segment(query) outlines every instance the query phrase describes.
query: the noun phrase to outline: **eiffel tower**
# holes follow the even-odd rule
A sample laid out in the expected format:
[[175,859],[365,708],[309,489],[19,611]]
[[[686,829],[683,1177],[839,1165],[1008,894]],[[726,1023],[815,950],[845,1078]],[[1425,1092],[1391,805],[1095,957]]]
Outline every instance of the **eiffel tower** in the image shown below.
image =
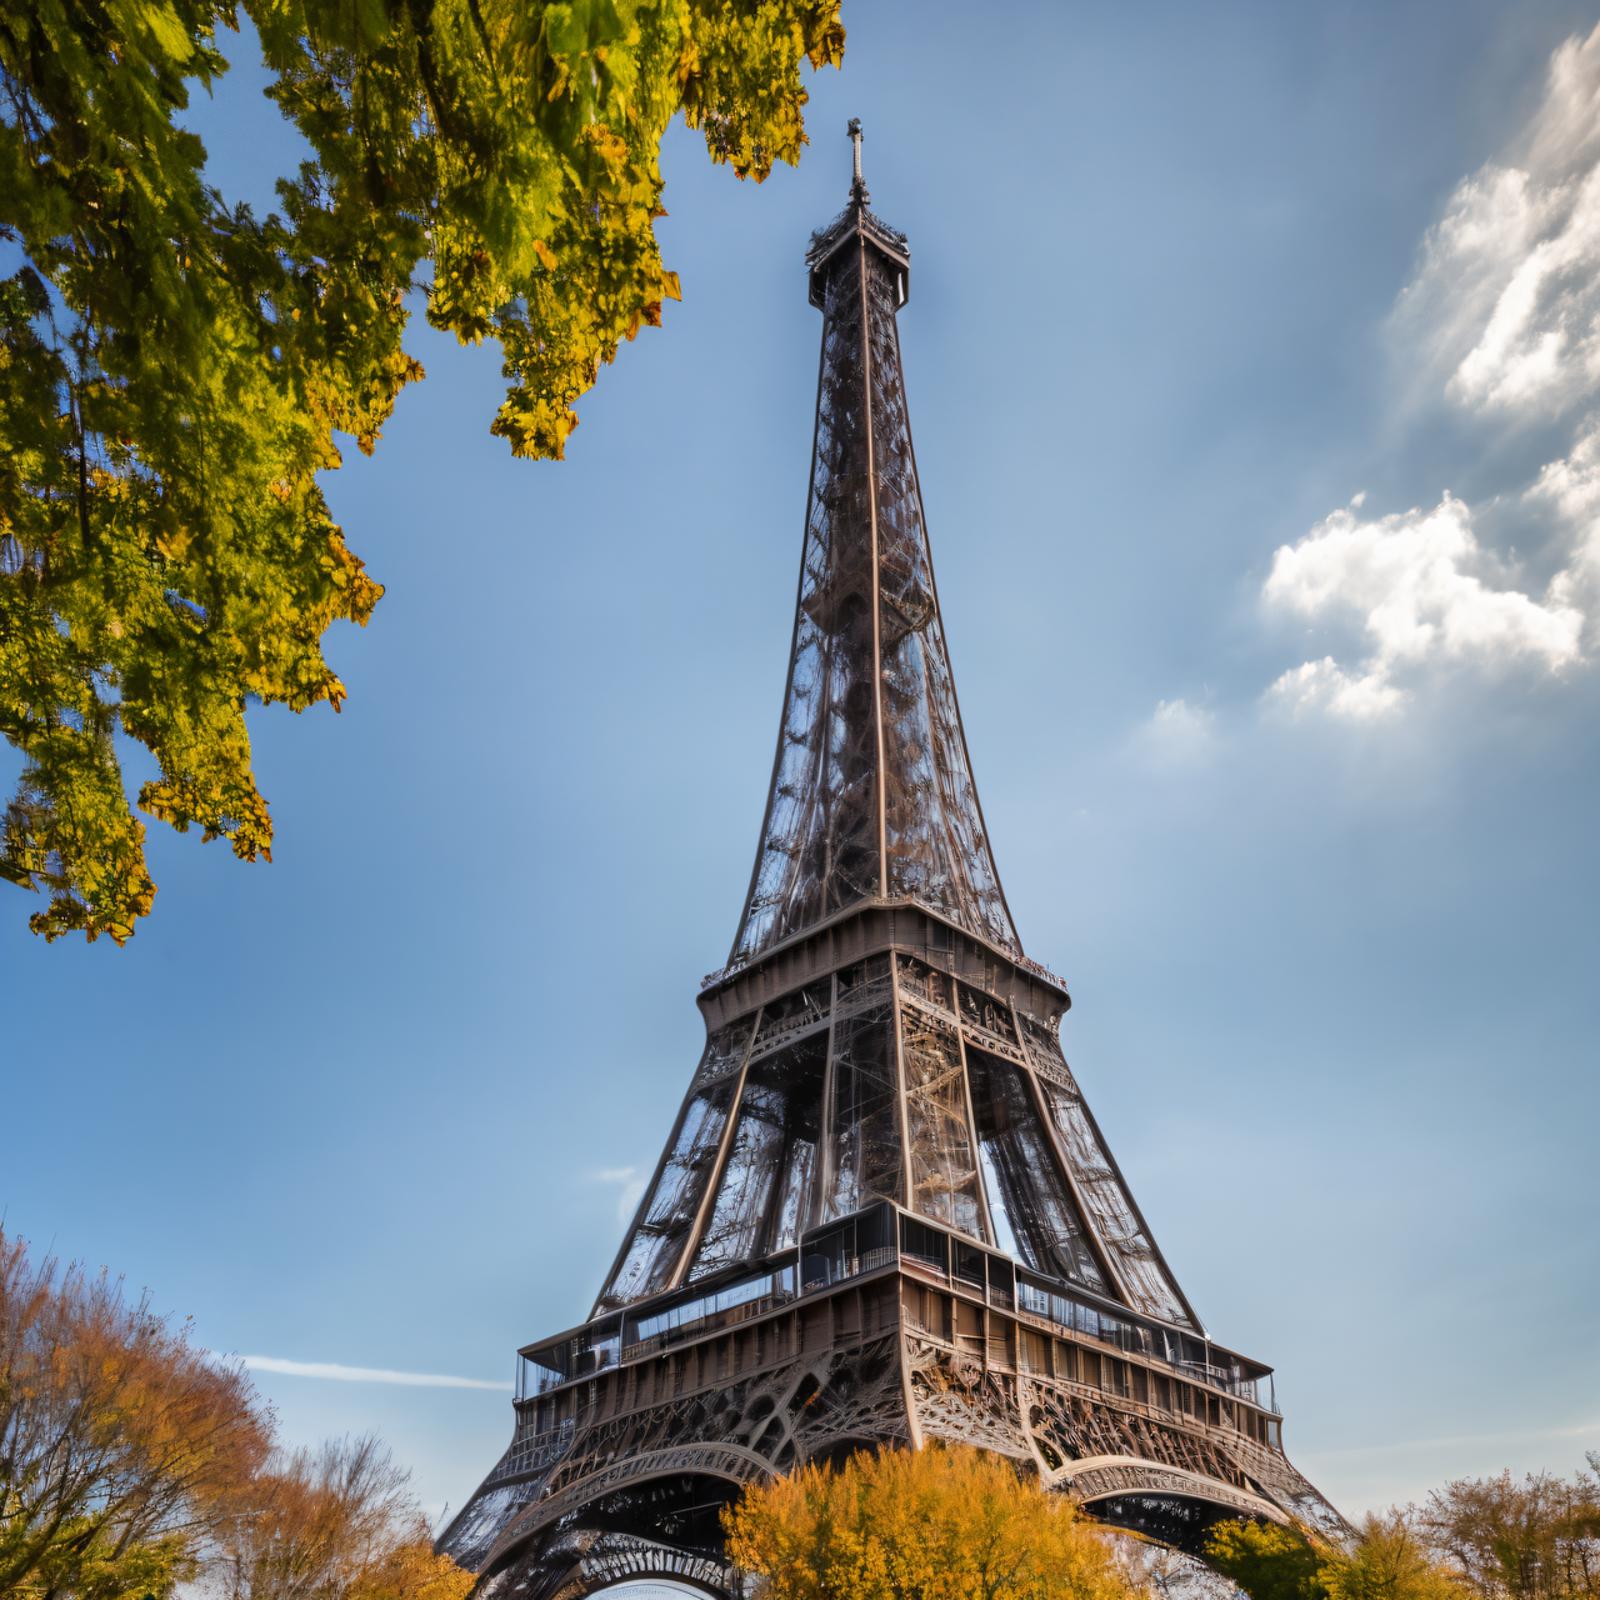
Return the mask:
[[854,121],[854,177],[846,210],[810,240],[808,297],[824,316],[815,431],[793,642],[769,797],[747,899],[729,960],[699,991],[709,1039],[653,1178],[588,1320],[521,1349],[513,1439],[505,1454],[439,1541],[495,1600],[572,1600],[631,1578],[675,1579],[722,1596],[736,1591],[721,1558],[717,1512],[746,1482],[865,1447],[960,1441],[1009,1458],[1105,1521],[1193,1551],[1219,1517],[1263,1518],[1342,1533],[1342,1519],[1285,1458],[1271,1369],[1210,1340],[1161,1253],[1059,1047],[1058,1024],[1071,1002],[1064,982],[1024,954],[996,871],[962,729],[936,590],[908,418],[896,316],[909,296],[909,242],[870,210]]

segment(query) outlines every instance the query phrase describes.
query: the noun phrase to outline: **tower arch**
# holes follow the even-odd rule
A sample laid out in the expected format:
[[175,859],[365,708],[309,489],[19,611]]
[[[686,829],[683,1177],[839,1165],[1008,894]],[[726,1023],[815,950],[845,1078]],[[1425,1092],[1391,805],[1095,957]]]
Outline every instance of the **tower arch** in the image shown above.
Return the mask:
[[706,1508],[754,1478],[855,1448],[963,1441],[1018,1462],[1107,1521],[1183,1544],[1220,1515],[1300,1522],[1339,1535],[1343,1519],[1286,1458],[1271,1369],[1210,1337],[1162,1253],[1063,1053],[1058,1030],[1071,1001],[1065,982],[1025,954],[999,878],[960,717],[910,427],[898,321],[909,295],[911,244],[870,209],[855,125],[853,180],[845,210],[813,236],[806,257],[808,295],[824,322],[794,624],[776,748],[754,865],[729,958],[698,992],[708,1039],[671,1132],[587,1322],[522,1348],[512,1445],[439,1542],[501,1600],[575,1600],[603,1578],[678,1581],[714,1591],[721,1554]]

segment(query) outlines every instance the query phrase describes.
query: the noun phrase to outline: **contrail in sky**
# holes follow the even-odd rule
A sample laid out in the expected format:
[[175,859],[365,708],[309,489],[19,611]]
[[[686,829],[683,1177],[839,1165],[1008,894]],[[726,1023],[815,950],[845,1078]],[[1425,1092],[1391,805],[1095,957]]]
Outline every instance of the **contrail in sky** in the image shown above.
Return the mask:
[[307,1362],[267,1356],[246,1354],[237,1358],[243,1366],[252,1371],[335,1381],[418,1387],[479,1390],[510,1392],[514,1388],[510,1382],[484,1380],[452,1375],[418,1373],[321,1362]]

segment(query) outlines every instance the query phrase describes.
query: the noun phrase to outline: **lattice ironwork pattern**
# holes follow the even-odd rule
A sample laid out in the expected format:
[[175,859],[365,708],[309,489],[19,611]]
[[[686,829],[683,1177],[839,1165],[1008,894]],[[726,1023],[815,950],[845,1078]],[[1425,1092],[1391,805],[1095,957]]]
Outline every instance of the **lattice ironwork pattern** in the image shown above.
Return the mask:
[[[707,1391],[575,1430],[561,1456],[522,1482],[480,1492],[469,1519],[458,1518],[447,1534],[447,1546],[458,1561],[476,1571],[493,1565],[493,1579],[478,1592],[505,1600],[554,1600],[577,1577],[601,1578],[616,1565],[595,1560],[597,1540],[611,1556],[629,1550],[654,1557],[663,1522],[672,1522],[672,1496],[679,1486],[695,1483],[694,1501],[732,1497],[742,1483],[810,1459],[876,1443],[907,1444],[909,1436],[900,1376],[899,1337],[889,1335],[853,1349],[824,1351]],[[698,1542],[675,1528],[678,1551],[697,1561],[716,1559],[715,1518]],[[650,1575],[672,1575],[658,1565]]]
[[1029,1062],[1035,1069],[1041,1093],[1078,1193],[1083,1197],[1095,1234],[1111,1255],[1128,1304],[1185,1328],[1199,1324],[1161,1255],[1062,1054],[1057,1030],[1025,1017],[1020,1019]]
[[712,1033],[671,1139],[596,1311],[628,1304],[683,1282],[705,1282],[795,1244],[805,1230],[887,1198],[988,1245],[997,1243],[1030,1268],[1115,1298],[1178,1327],[1196,1326],[1061,1055],[1054,1028],[1017,1011],[1012,1004],[904,954],[862,961],[789,993]]
[[760,849],[731,961],[701,989],[709,1036],[666,1146],[586,1325],[522,1351],[513,1444],[440,1541],[496,1600],[576,1600],[625,1576],[676,1578],[731,1597],[715,1511],[749,1481],[863,1446],[961,1441],[1001,1455],[1118,1524],[1193,1550],[1219,1516],[1267,1516],[1341,1537],[1344,1521],[1285,1458],[1270,1369],[1211,1342],[1162,1255],[1060,1049],[1065,985],[1023,954],[1000,886],[970,769],[941,622],[908,421],[897,324],[910,272],[908,243],[868,210],[858,148],[851,206],[811,242],[810,293],[824,318],[815,440],[790,674]]
[[735,960],[750,960],[770,945],[844,908],[871,897],[910,897],[1008,949],[1020,948],[990,850],[966,749],[939,609],[911,438],[896,319],[909,266],[905,240],[854,205],[812,244],[813,292],[823,300],[824,324],[815,439],[796,620],[772,785],[748,903],[734,945]]

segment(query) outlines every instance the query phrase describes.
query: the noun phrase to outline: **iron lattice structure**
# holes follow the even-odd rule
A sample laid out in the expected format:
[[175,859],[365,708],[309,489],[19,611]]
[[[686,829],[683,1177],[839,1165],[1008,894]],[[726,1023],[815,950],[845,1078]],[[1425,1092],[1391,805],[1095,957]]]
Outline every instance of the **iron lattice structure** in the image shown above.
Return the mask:
[[665,1150],[588,1322],[522,1350],[512,1445],[440,1541],[495,1600],[573,1600],[628,1576],[675,1577],[722,1595],[735,1587],[721,1560],[717,1510],[747,1481],[864,1446],[964,1440],[1017,1461],[1106,1519],[1192,1550],[1219,1516],[1296,1520],[1339,1535],[1342,1520],[1285,1458],[1270,1369],[1210,1341],[1159,1250],[1059,1048],[1065,984],[1023,954],[993,860],[965,744],[935,586],[907,411],[896,318],[909,289],[909,244],[869,210],[856,127],[856,175],[847,209],[810,242],[809,295],[824,317],[813,455],[795,629],[771,787],[750,889],[729,962],[699,993],[709,1037]]

